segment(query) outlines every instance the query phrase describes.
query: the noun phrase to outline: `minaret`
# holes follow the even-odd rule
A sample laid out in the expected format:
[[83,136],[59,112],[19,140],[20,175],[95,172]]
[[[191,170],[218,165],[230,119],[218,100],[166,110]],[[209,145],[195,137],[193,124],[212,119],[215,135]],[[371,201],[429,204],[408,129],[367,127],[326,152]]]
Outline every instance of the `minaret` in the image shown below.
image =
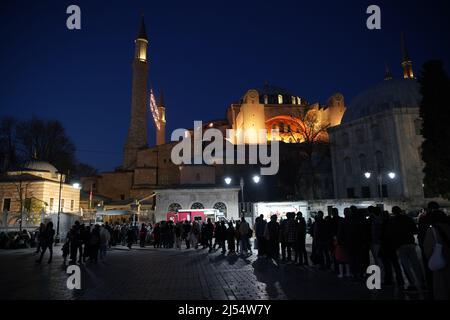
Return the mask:
[[385,67],[385,71],[384,80],[391,80],[392,78],[392,74],[390,70],[389,66],[386,62]]
[[158,145],[166,144],[165,143],[165,129],[166,125],[165,108],[163,92],[161,91],[158,105],[159,121],[159,128],[157,128],[156,143]]
[[401,44],[402,52],[403,60],[402,58],[403,75],[405,79],[414,79],[414,76],[412,66],[412,61],[410,60],[406,46],[406,43],[404,33],[401,33]]
[[123,169],[132,169],[136,167],[137,155],[137,151],[148,146],[147,141],[147,86],[148,70],[147,51],[148,41],[143,16],[142,19],[139,32],[135,41],[135,52],[132,67],[133,72],[132,83],[131,116],[127,139],[125,145],[124,150]]

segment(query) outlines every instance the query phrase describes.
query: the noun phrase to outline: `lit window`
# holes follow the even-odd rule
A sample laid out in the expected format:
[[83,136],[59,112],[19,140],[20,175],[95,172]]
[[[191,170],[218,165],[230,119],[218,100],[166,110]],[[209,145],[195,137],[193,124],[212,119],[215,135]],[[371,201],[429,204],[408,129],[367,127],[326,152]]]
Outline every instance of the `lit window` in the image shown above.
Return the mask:
[[269,103],[268,100],[268,96],[266,95],[264,95],[264,104],[268,104]]
[[278,96],[278,104],[283,104],[283,97],[280,93]]
[[292,96],[292,104],[296,104],[296,97]]
[[297,104],[299,104],[300,106],[301,102],[301,98],[299,97],[297,97]]

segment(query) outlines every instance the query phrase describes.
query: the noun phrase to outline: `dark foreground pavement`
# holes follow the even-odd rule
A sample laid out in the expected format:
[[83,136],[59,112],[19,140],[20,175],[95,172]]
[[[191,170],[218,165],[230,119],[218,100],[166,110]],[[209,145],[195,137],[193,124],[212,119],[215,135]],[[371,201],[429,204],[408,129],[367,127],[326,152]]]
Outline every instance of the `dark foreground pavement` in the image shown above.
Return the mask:
[[88,263],[81,266],[82,280],[82,290],[69,290],[66,285],[69,276],[62,265],[61,247],[55,247],[54,261],[49,266],[45,258],[40,266],[35,263],[36,256],[33,249],[13,250],[0,250],[0,299],[78,299],[87,300],[104,299],[177,299],[181,300],[194,299],[313,299],[378,300],[382,299],[397,300],[422,299],[424,294],[418,293],[405,295],[392,287],[384,288],[380,290],[368,290],[364,284],[351,282],[347,279],[339,279],[329,271],[320,271],[314,267],[300,267],[289,264],[276,264],[264,258],[258,259],[255,253],[249,257],[231,256],[222,256],[219,252],[208,254],[206,250],[178,250],[174,249],[134,248],[130,251],[123,247],[116,247],[109,251],[105,260],[96,264]]

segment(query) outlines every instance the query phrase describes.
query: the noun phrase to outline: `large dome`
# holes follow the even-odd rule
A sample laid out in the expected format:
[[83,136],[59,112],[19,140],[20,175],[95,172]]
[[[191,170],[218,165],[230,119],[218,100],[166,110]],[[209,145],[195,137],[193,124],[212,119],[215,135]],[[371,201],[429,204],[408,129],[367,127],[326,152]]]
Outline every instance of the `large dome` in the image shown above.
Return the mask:
[[37,171],[43,171],[55,173],[58,171],[54,166],[47,162],[41,161],[29,161],[25,166],[26,169]]
[[389,79],[391,80],[386,80],[372,87],[358,95],[352,100],[343,116],[343,123],[347,123],[361,118],[379,113],[388,110],[396,108],[419,108],[421,101],[420,87],[417,81],[413,79]]

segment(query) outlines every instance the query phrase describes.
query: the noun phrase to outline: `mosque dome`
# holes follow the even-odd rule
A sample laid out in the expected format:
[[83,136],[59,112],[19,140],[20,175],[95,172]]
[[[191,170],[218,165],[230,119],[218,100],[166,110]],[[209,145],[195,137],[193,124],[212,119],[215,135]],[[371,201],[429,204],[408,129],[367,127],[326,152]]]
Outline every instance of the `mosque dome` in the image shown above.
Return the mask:
[[418,83],[415,79],[388,79],[364,91],[355,97],[347,107],[347,109],[343,117],[343,123],[347,123],[365,117],[396,108],[418,108],[420,105],[422,97],[420,93],[420,87]]
[[29,161],[25,166],[25,168],[30,170],[37,171],[42,171],[54,173],[57,173],[58,171],[53,165],[47,162],[43,161]]

